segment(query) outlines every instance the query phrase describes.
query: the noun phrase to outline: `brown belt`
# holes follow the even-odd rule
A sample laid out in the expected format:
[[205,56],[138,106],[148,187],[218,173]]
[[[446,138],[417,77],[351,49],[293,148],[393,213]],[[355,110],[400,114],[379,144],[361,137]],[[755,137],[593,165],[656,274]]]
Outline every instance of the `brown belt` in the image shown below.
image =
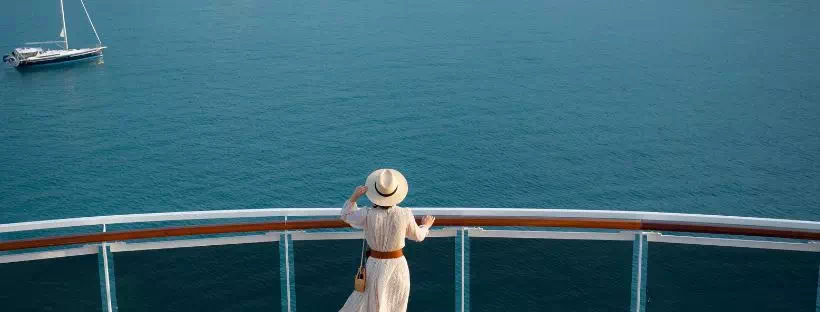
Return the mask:
[[389,251],[388,252],[384,252],[373,250],[368,250],[367,254],[369,258],[370,257],[380,259],[388,259],[399,258],[403,256],[403,252],[402,248],[397,250]]

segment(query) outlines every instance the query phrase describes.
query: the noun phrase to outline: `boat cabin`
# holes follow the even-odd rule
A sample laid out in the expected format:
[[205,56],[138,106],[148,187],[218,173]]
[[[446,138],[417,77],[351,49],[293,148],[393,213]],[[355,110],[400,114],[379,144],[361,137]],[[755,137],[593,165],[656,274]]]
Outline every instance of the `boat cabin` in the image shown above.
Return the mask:
[[43,49],[39,48],[31,47],[27,47],[23,48],[15,48],[11,55],[20,60],[35,56],[43,52]]

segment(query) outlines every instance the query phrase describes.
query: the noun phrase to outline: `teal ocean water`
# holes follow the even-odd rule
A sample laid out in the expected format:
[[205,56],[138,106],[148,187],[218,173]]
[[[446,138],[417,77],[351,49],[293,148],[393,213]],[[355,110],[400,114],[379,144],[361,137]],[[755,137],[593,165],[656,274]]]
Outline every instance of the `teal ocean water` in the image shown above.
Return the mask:
[[[816,1],[637,1],[491,1],[485,0],[411,1],[219,1],[90,1],[86,3],[105,46],[104,63],[26,71],[0,69],[0,223],[109,214],[268,207],[338,207],[371,170],[385,166],[402,170],[411,184],[405,206],[566,208],[661,211],[820,220],[820,4]],[[473,310],[512,310],[611,311],[628,309],[631,245],[618,243],[477,241],[473,241]],[[649,258],[650,311],[808,311],[816,299],[818,257],[801,253],[658,246]],[[267,311],[279,309],[276,247],[251,245],[117,255],[118,295],[122,311]],[[100,308],[94,256],[0,266],[0,311],[27,311],[38,301],[43,310],[88,311]],[[300,311],[329,311],[341,306],[350,289],[348,273],[356,263],[356,242],[301,243],[297,247],[297,292]],[[441,239],[410,246],[413,311],[452,311],[452,240]],[[37,0],[5,6],[0,12],[0,51],[9,51],[24,42],[55,39],[60,29],[58,1]],[[91,46],[96,42],[78,1],[66,0],[70,46]],[[530,261],[532,247],[545,250]]]

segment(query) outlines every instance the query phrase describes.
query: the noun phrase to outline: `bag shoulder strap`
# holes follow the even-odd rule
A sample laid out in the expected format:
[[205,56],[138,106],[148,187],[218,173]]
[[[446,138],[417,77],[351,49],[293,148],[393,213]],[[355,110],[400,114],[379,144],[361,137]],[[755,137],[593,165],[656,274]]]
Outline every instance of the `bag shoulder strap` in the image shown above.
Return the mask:
[[365,222],[364,221],[363,233],[364,235],[362,243],[362,250],[360,264],[360,268],[363,267],[364,263],[366,244],[366,237],[367,221],[367,217],[369,213],[369,209],[367,208],[363,208],[367,210],[366,211]]

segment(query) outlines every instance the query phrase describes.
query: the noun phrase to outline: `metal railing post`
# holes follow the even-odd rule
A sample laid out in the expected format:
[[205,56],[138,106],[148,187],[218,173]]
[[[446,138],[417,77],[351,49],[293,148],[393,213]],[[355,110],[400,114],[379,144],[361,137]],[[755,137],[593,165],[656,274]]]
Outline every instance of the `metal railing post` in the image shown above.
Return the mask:
[[644,312],[646,308],[646,304],[647,300],[646,296],[648,248],[648,241],[646,233],[641,232],[636,234],[633,243],[632,272],[631,297],[630,312]]
[[[107,242],[103,242],[99,245],[98,256],[98,263],[100,286],[101,292],[102,310],[106,312],[114,312],[118,311],[116,296],[116,292],[114,270],[114,262],[110,247]],[[103,232],[106,232],[106,227],[103,223]]]
[[280,233],[279,246],[280,270],[281,309],[282,312],[296,312],[295,277],[292,234],[286,232],[281,234]]
[[455,242],[455,312],[469,312],[470,301],[469,294],[469,281],[470,277],[469,272],[470,264],[469,260],[470,256],[469,239],[469,233],[466,228],[462,228],[456,231]]

